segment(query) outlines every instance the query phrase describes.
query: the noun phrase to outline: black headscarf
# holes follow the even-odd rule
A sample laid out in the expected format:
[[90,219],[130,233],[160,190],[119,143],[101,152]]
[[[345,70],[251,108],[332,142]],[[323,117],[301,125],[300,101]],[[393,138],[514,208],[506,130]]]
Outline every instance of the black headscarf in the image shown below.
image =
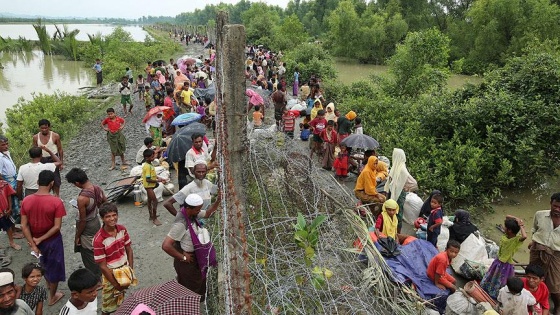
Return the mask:
[[475,225],[471,223],[470,218],[470,214],[466,210],[458,209],[455,213],[455,218],[453,222],[454,223],[449,229],[449,234],[450,232],[449,239],[451,240],[455,240],[461,243],[473,233],[479,229]]
[[[420,215],[420,217],[424,216],[427,217],[429,216],[432,209],[431,208],[431,201],[433,196],[439,194],[441,195],[441,191],[437,190],[434,190],[430,195],[424,202],[421,208]],[[443,204],[442,206],[442,213],[443,211]]]

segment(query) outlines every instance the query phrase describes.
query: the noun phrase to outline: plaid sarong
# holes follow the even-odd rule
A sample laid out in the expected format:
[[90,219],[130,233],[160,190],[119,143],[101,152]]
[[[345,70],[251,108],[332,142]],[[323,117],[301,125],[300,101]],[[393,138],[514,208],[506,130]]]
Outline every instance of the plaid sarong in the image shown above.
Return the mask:
[[[102,278],[102,283],[103,287],[102,292],[102,312],[107,313],[111,313],[117,310],[124,300],[125,291],[119,291],[110,283],[104,275]],[[117,282],[121,285],[125,285],[129,283],[133,286],[137,284],[137,280],[134,276],[134,271],[127,265],[118,268],[112,269],[115,278]]]

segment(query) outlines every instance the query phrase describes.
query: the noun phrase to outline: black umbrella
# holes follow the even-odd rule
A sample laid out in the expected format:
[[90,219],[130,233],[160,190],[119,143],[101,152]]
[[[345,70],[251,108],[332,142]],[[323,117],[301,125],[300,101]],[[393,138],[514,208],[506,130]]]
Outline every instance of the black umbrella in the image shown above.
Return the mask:
[[161,62],[163,66],[165,66],[168,64],[163,60],[157,60],[152,63],[155,63],[157,65]]
[[342,140],[341,144],[343,144],[354,149],[356,148],[367,149],[375,149],[379,147],[379,145],[378,141],[371,137],[363,134],[353,134],[349,136]]
[[192,135],[196,133],[205,134],[206,132],[206,125],[199,123],[192,123],[180,129],[174,134],[170,143],[167,148],[168,160],[171,162],[178,162],[185,159],[186,152],[192,147]]

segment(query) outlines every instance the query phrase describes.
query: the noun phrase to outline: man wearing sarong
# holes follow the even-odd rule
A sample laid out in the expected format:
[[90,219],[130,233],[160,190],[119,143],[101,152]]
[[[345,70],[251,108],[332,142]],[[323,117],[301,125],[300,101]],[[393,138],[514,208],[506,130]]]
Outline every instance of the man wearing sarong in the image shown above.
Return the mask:
[[534,221],[532,231],[532,241],[529,245],[530,253],[530,264],[536,264],[542,266],[545,272],[545,283],[549,289],[550,295],[554,305],[554,313],[551,309],[551,314],[560,315],[560,192],[552,195],[550,204],[552,208],[549,210],[537,211],[534,217]]
[[66,213],[63,203],[61,199],[50,194],[51,189],[54,184],[54,172],[48,170],[44,170],[39,173],[38,182],[39,187],[37,192],[24,198],[21,205],[21,224],[23,233],[27,240],[29,245],[36,256],[40,257],[41,264],[45,271],[44,276],[48,286],[49,294],[49,306],[53,305],[59,301],[65,294],[57,291],[59,281],[65,281],[65,270],[64,251],[62,237],[60,231],[62,222],[62,218]]
[[[1,178],[10,184],[15,191],[17,188],[17,169],[11,157],[9,150],[9,145],[8,138],[0,134],[0,172]],[[16,222],[16,223],[20,221],[20,203],[17,195],[11,196],[12,200],[12,216]]]
[[[50,121],[46,119],[41,119],[38,123],[40,132],[33,136],[33,145],[42,148],[42,156],[41,163],[56,163],[55,178],[54,192],[55,196],[59,196],[61,181],[60,172],[63,168],[63,150],[60,135],[50,130],[51,126]],[[58,162],[52,156],[54,153],[58,158]]]
[[99,209],[103,203],[108,201],[102,189],[98,186],[91,183],[85,171],[79,168],[73,168],[66,174],[66,178],[69,183],[73,184],[81,190],[77,199],[78,216],[76,219],[76,230],[74,242],[75,250],[80,252],[84,266],[95,274],[101,280],[101,270],[94,260],[93,245],[93,238],[100,229],[101,225],[98,217]]
[[122,131],[125,125],[125,120],[115,114],[115,110],[113,108],[109,108],[106,110],[107,114],[107,118],[104,119],[101,124],[102,128],[107,132],[107,140],[110,146],[111,154],[111,166],[109,170],[115,169],[116,161],[115,162],[116,156],[120,156],[123,170],[129,164],[125,161],[124,154],[126,150],[126,139]]

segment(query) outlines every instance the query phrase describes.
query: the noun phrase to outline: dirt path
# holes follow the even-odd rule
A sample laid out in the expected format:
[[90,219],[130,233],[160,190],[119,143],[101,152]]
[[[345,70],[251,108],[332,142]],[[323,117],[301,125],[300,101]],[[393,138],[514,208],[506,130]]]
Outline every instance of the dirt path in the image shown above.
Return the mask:
[[[65,203],[67,215],[63,220],[62,232],[65,250],[66,272],[67,277],[75,270],[83,266],[79,253],[73,253],[73,242],[75,230],[75,219],[78,212],[67,202],[78,197],[79,189],[67,183],[64,178],[67,171],[74,167],[84,168],[91,182],[104,188],[112,181],[128,176],[128,169],[125,173],[118,170],[109,171],[110,161],[110,153],[104,132],[99,125],[105,116],[101,116],[96,119],[84,125],[81,133],[64,147],[65,161],[62,177],[61,198]],[[150,222],[147,207],[134,207],[133,197],[129,196],[120,200],[118,204],[119,212],[119,223],[128,228],[133,245],[135,270],[140,284],[130,291],[163,282],[171,279],[175,276],[172,264],[172,258],[162,251],[161,244],[170,228],[173,218],[160,204],[158,208],[158,213],[162,226],[156,227]],[[132,116],[127,117],[124,132],[127,139],[127,150],[124,158],[134,165],[136,153],[143,143],[143,140],[147,135],[141,121],[145,113],[144,105],[135,100],[135,105]],[[7,250],[8,254],[12,256],[12,262],[8,267],[15,271],[17,284],[24,284],[21,278],[21,269],[25,263],[37,261],[31,254],[25,240],[16,240],[22,247],[22,251]],[[45,307],[45,314],[57,314],[70,295],[66,283],[60,283],[59,288],[65,295],[62,301],[51,307]],[[185,52],[177,56],[172,56],[176,59],[185,54],[200,55],[205,52],[199,44],[185,47]],[[117,113],[121,114],[121,105],[116,97],[112,103],[104,107],[114,107]],[[4,248],[8,246],[7,238],[4,233],[2,242]],[[172,171],[172,180],[176,185],[176,178]]]

